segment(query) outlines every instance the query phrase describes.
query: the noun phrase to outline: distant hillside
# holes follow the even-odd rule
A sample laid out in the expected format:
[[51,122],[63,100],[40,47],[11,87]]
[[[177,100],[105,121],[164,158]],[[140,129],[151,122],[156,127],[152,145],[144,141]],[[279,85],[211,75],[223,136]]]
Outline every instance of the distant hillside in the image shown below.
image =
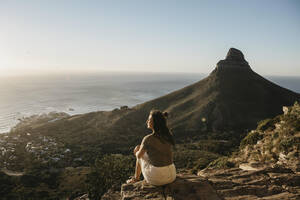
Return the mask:
[[216,68],[211,72],[209,76],[198,82],[163,96],[135,106],[131,108],[116,109],[112,111],[105,111],[95,112],[67,117],[50,123],[44,123],[36,125],[24,126],[19,125],[14,131],[17,132],[25,132],[23,131],[37,132],[43,135],[54,136],[67,144],[91,144],[96,143],[96,147],[101,147],[103,151],[115,151],[111,148],[116,148],[120,150],[128,149],[128,145],[138,143],[141,139],[149,130],[146,129],[145,122],[150,111],[152,108],[168,111],[170,115],[169,120],[169,124],[177,140],[196,137],[204,135],[208,132],[212,132],[235,131],[242,132],[256,127],[257,122],[263,119],[273,117],[281,113],[281,109],[283,105],[292,105],[295,101],[300,99],[300,94],[281,87],[271,82],[254,72],[249,65],[241,51],[231,48],[227,54],[226,58],[218,62]]
[[[146,117],[142,113],[148,113],[149,109],[156,108],[171,112],[170,125],[176,135],[184,134],[185,137],[194,132],[199,132],[206,129],[216,131],[221,130],[242,130],[256,127],[257,122],[268,117],[273,117],[282,112],[280,108],[284,105],[292,105],[295,101],[300,99],[300,94],[291,91],[283,88],[265,79],[253,71],[245,60],[243,54],[239,50],[231,48],[225,59],[218,62],[217,66],[208,77],[194,84],[159,98],[134,107],[136,113],[139,113],[137,119]],[[126,120],[125,117],[120,120]]]

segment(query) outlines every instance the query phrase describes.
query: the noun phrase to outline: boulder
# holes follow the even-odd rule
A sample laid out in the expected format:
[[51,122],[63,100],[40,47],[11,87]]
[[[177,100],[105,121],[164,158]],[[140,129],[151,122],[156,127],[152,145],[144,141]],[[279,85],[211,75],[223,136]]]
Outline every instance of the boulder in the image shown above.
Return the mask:
[[121,200],[140,200],[144,199],[155,200],[187,200],[185,199],[194,200],[219,200],[221,199],[217,194],[210,184],[205,178],[199,177],[195,175],[182,174],[178,174],[176,179],[173,183],[163,186],[155,186],[148,184],[144,181],[139,182],[131,184],[123,184],[121,191]]

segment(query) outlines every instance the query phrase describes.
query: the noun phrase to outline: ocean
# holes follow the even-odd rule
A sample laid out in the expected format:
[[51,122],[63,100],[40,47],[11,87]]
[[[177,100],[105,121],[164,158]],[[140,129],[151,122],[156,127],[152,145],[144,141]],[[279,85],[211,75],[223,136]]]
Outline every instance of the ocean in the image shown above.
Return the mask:
[[[10,77],[0,77],[0,133],[7,132],[18,123],[18,119],[36,114],[48,113],[53,111],[60,112],[65,112],[71,115],[103,110],[111,110],[126,105],[130,107],[158,97],[198,81],[207,76],[207,74],[169,73],[107,73],[85,74],[78,74],[38,76]],[[266,78],[281,86],[300,93],[300,77],[290,77],[268,76]]]

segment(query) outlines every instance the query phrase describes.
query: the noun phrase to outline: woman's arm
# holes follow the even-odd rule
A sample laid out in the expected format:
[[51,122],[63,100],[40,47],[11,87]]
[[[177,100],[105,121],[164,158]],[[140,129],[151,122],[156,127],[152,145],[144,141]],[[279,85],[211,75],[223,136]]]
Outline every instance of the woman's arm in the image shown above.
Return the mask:
[[150,135],[148,135],[144,137],[141,143],[141,145],[138,145],[134,151],[135,153],[135,157],[136,155],[137,159],[141,158],[147,150],[149,145],[150,140],[149,136],[150,138]]
[[139,149],[135,154],[135,155],[137,158],[138,159],[142,157],[146,151],[144,146],[142,143]]

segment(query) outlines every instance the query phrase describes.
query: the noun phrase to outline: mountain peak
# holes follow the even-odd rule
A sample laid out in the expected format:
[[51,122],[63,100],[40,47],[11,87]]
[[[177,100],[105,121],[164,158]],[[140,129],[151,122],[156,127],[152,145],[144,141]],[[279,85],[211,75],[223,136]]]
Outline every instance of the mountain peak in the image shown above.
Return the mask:
[[217,64],[217,68],[219,69],[230,68],[239,68],[250,69],[250,67],[247,61],[245,60],[244,55],[241,51],[235,48],[230,48],[227,54],[225,59],[224,60],[220,60]]
[[245,61],[243,53],[239,50],[235,48],[230,48],[225,59],[226,60],[230,60],[241,61]]

